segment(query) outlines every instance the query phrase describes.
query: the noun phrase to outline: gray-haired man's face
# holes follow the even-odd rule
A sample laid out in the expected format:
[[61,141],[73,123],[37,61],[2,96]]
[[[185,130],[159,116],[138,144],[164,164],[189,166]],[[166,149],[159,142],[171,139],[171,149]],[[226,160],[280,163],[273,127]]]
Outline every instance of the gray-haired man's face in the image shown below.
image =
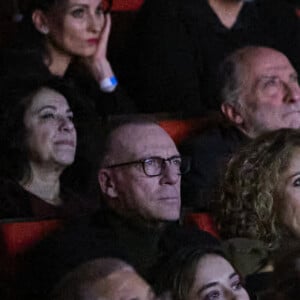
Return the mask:
[[281,128],[300,128],[300,88],[298,82],[298,77],[297,73],[287,58],[281,52],[266,48],[261,48],[256,54],[251,56],[248,61],[249,66],[248,71],[245,77],[245,87],[241,95],[242,103],[241,114],[244,121],[244,129],[250,137],[254,137],[265,131],[275,130]]

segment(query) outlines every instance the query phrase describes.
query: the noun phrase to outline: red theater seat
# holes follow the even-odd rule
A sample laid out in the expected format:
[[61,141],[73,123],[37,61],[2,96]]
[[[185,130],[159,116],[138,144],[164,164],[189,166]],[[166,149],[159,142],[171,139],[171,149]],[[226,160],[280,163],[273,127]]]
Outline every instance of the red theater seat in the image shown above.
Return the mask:
[[206,231],[211,234],[217,238],[220,238],[212,216],[210,213],[187,213],[184,219],[184,225],[188,227],[189,226],[196,226],[200,229]]
[[190,137],[199,133],[209,126],[218,122],[220,122],[221,118],[220,114],[212,114],[211,116],[205,117],[194,118],[186,119],[180,119],[160,120],[159,125],[166,130],[166,131],[173,139],[176,144],[180,144],[184,140],[189,137]]
[[0,223],[0,242],[1,252],[0,257],[1,267],[5,270],[7,274],[13,275],[16,271],[18,269],[19,259],[25,251],[30,249],[32,247],[38,242],[44,238],[50,233],[59,228],[62,224],[60,220],[44,220],[42,221],[18,222]]
[[113,4],[112,9],[114,11],[133,11],[138,10],[141,6],[143,4],[144,0],[113,0]]
[[204,120],[200,119],[189,119],[185,120],[163,120],[159,122],[159,125],[166,130],[168,134],[172,137],[176,144],[180,143],[186,138],[196,131],[203,127]]
[[62,226],[62,220],[43,220],[42,221],[6,222],[0,224],[0,267],[1,265],[0,282],[4,283],[3,292],[7,299],[11,299],[12,300],[17,299],[15,284],[15,277],[23,262],[22,258],[22,254],[28,250],[45,237],[52,232]]
[[48,234],[61,226],[61,220],[42,220],[44,221],[20,222],[8,223],[4,223],[0,224],[0,228],[1,238],[5,251],[6,255],[10,257],[14,257],[18,255],[23,253],[42,239]]

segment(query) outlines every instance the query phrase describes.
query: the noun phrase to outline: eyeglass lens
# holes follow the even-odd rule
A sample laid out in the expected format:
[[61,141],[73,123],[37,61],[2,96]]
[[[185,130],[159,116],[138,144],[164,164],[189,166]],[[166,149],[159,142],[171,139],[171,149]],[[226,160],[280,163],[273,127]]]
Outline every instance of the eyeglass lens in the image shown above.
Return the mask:
[[146,175],[151,176],[157,176],[161,174],[165,164],[169,163],[172,167],[176,169],[176,170],[179,175],[184,174],[189,170],[189,163],[187,159],[179,157],[174,157],[169,159],[165,159],[157,157],[153,158],[146,159],[143,163],[143,167]]

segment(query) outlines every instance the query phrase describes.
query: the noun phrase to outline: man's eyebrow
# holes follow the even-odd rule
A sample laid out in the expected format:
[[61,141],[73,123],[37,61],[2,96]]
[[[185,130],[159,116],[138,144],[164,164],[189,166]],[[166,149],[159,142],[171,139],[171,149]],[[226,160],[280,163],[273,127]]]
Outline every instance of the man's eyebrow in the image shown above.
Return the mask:
[[267,80],[274,78],[276,78],[279,76],[275,75],[260,75],[259,78],[258,76],[254,82],[253,87],[256,88],[257,88],[262,81]]
[[278,78],[278,76],[276,75],[262,75],[258,77],[258,81],[263,79]]

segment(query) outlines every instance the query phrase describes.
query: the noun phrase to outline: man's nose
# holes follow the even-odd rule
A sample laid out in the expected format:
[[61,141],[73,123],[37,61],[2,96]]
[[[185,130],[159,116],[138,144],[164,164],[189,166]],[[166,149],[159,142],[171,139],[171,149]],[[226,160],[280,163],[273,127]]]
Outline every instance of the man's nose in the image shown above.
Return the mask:
[[290,103],[294,103],[300,101],[300,87],[298,83],[294,83],[296,84],[286,84],[286,88],[287,94],[285,98],[285,101]]
[[179,181],[180,177],[178,169],[169,161],[166,161],[162,169],[161,182],[165,184],[175,184]]

